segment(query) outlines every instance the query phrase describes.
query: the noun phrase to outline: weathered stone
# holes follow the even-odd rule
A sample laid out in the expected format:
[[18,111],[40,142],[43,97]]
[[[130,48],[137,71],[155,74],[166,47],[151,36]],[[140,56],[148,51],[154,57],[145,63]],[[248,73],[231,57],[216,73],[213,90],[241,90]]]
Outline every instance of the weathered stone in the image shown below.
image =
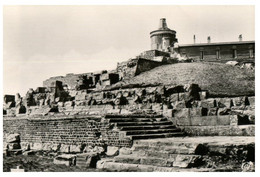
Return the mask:
[[36,152],[32,150],[27,151],[23,152],[23,155],[27,156],[30,155],[35,155]]
[[42,150],[43,148],[43,144],[41,143],[30,143],[30,146],[31,150]]
[[210,99],[202,100],[201,101],[201,107],[206,108],[213,108],[217,106],[216,104],[216,100],[211,98]]
[[227,108],[219,108],[218,111],[218,115],[230,115],[231,111],[231,109]]
[[186,108],[186,105],[185,101],[178,101],[174,103],[173,104],[173,108],[176,109]]
[[232,99],[234,106],[245,106],[245,97],[235,97],[237,98],[232,98]]
[[70,151],[70,145],[62,144],[61,145],[59,151],[65,153],[69,153]]
[[172,165],[174,167],[179,167],[184,168],[196,166],[195,167],[198,165],[195,163],[198,163],[202,157],[197,155],[178,155],[175,160]]
[[231,108],[233,105],[231,98],[217,98],[216,101],[217,107],[222,108],[226,108],[224,107]]
[[173,115],[174,115],[173,119],[173,123],[176,125],[190,125],[191,123],[190,116],[190,112],[189,108],[185,108],[181,109],[173,109]]
[[233,126],[237,126],[238,124],[238,116],[236,115],[230,115],[230,125]]
[[58,107],[64,107],[64,102],[59,102],[57,103]]
[[132,151],[131,148],[123,147],[119,149],[119,154],[122,155],[128,155],[132,154],[133,149]]
[[13,134],[9,134],[6,138],[6,142],[9,143],[16,143],[14,142],[20,143],[20,135],[17,133]]
[[21,149],[24,151],[26,151],[30,150],[30,143],[22,142],[19,144],[21,145]]
[[56,152],[59,151],[61,145],[59,144],[52,144],[51,146],[51,150]]
[[109,156],[114,156],[118,155],[119,151],[119,148],[114,146],[109,146],[108,145],[106,154]]
[[178,93],[178,101],[184,101],[188,99],[189,97],[189,93],[185,92],[181,93]]
[[75,166],[76,164],[76,155],[62,154],[64,155],[60,155],[55,158],[54,159],[54,164],[63,164],[67,166]]
[[255,97],[248,97],[248,99],[250,106],[253,106],[254,108],[255,104]]
[[51,146],[52,148],[52,144],[50,143],[42,143],[42,150],[47,151],[51,151],[52,150]]
[[12,143],[8,143],[8,150],[22,149],[21,148],[20,143],[18,142],[14,142]]
[[64,104],[65,107],[70,107],[74,106],[74,102],[72,101],[66,101]]
[[[208,116],[213,116],[217,115],[218,109],[219,108],[208,108]],[[206,107],[205,109],[207,109]]]
[[168,118],[172,118],[174,115],[173,110],[171,109],[165,109],[167,110],[163,110],[163,116]]
[[190,116],[193,117],[198,116],[202,116],[202,108],[190,108]]
[[200,100],[204,100],[207,99],[208,95],[209,95],[208,91],[201,91],[200,93],[199,91],[200,99]]
[[15,116],[16,114],[16,108],[10,108],[12,109],[8,109],[6,110],[7,116]]
[[79,153],[83,151],[82,145],[70,145],[70,153]]

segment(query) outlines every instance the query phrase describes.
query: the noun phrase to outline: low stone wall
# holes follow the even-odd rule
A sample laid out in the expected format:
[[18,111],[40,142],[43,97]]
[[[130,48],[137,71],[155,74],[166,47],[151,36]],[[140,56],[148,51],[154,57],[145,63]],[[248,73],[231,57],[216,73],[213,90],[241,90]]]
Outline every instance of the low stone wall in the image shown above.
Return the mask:
[[182,126],[183,131],[185,131],[186,132],[188,136],[255,136],[255,125],[243,125],[239,126],[235,125],[237,126]]
[[131,140],[126,137],[122,137],[119,130],[115,130],[112,124],[109,123],[106,119],[99,117],[73,116],[62,116],[56,117],[52,116],[35,118],[25,117],[20,118],[16,117],[9,118],[5,117],[3,122],[4,142],[6,134],[16,133],[20,134],[21,142],[28,143],[37,144],[56,144],[72,146],[100,146],[107,145],[121,147],[127,147],[131,146]]

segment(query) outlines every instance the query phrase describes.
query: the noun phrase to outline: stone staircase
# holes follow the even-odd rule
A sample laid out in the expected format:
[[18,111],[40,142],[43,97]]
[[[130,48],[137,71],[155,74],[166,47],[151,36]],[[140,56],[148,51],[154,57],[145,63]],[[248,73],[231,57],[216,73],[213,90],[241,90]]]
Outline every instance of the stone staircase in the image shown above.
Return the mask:
[[163,138],[170,137],[184,136],[184,134],[181,130],[181,129],[173,125],[173,123],[166,118],[164,118],[160,115],[151,115],[135,114],[133,115],[106,115],[106,119],[109,119],[110,124],[115,124],[115,125],[120,131],[125,133],[125,136],[129,137],[133,140],[140,139],[142,139]]
[[102,162],[98,165],[99,168],[116,169],[120,171],[166,171],[164,172],[171,171],[209,171],[209,169],[203,168],[196,168],[202,165],[203,161],[203,156],[198,153],[197,151],[199,143],[195,142],[176,142],[167,140],[168,138],[164,140],[160,139],[146,140],[134,140],[132,148],[121,148],[118,156],[115,156],[113,160],[110,160]]

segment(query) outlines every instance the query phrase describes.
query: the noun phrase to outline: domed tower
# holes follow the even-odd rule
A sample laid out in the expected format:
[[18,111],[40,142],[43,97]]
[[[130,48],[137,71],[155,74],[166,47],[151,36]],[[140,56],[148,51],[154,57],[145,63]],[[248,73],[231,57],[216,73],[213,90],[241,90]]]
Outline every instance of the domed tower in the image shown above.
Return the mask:
[[160,19],[159,29],[155,30],[150,33],[151,43],[151,49],[154,50],[168,51],[170,47],[173,47],[174,45],[174,43],[178,42],[177,38],[176,37],[176,31],[172,30],[167,27],[166,19],[165,18],[161,18],[163,19]]

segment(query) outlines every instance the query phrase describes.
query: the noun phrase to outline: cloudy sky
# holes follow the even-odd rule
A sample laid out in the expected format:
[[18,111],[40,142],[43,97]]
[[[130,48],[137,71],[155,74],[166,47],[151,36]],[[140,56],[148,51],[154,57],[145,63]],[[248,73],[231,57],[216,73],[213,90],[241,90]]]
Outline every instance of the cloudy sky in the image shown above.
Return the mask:
[[5,94],[14,94],[18,92],[24,95],[29,88],[35,88],[42,85],[42,81],[52,76],[64,75],[67,73],[83,73],[107,69],[114,69],[117,63],[137,55],[143,51],[150,49],[150,43],[149,32],[158,28],[160,18],[166,18],[168,27],[177,31],[177,37],[180,44],[192,43],[194,33],[198,42],[206,42],[207,36],[211,36],[211,42],[238,41],[238,34],[243,34],[243,40],[255,40],[254,24],[255,18],[254,6],[171,6],[4,6],[3,23],[3,49],[4,63],[3,85]]

